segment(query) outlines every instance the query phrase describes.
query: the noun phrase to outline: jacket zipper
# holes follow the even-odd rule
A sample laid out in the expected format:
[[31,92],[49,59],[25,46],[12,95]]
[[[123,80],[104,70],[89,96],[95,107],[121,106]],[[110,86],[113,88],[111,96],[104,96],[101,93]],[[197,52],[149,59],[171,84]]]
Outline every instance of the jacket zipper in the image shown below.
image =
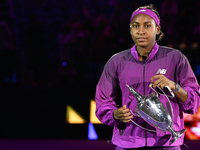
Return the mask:
[[[145,63],[143,63],[143,92],[145,96]],[[147,131],[145,130],[145,146],[147,146]],[[146,129],[146,121],[145,123],[145,127]]]

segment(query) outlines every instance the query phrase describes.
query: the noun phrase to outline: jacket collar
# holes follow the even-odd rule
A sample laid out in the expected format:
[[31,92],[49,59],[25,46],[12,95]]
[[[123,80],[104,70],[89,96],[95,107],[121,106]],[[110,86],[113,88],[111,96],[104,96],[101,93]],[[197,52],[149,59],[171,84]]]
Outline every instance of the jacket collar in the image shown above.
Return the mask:
[[[159,47],[156,41],[149,55],[149,58],[146,60],[149,60],[153,58],[156,54],[159,48]],[[131,49],[131,53],[135,59],[139,61],[138,53],[136,49],[136,43]]]

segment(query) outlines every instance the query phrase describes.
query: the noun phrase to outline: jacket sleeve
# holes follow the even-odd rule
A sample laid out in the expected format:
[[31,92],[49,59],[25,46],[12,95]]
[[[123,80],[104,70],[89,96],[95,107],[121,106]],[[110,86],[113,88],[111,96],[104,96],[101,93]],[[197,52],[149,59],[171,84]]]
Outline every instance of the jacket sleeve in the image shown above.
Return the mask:
[[98,83],[96,87],[95,102],[96,100],[96,112],[95,112],[98,119],[103,123],[110,126],[118,126],[120,123],[120,121],[115,120],[113,116],[113,111],[118,108],[118,103],[119,105],[121,95],[121,91],[119,87],[119,82],[117,77],[116,68],[115,66],[117,66],[112,60],[108,61],[104,68],[104,69]]
[[178,67],[178,77],[179,77],[178,81],[181,87],[185,89],[186,90],[188,94],[188,98],[186,102],[184,103],[179,102],[179,103],[181,107],[185,113],[193,114],[196,113],[200,105],[200,92],[199,94],[200,88],[198,82],[190,65],[187,58],[183,55],[182,54]]

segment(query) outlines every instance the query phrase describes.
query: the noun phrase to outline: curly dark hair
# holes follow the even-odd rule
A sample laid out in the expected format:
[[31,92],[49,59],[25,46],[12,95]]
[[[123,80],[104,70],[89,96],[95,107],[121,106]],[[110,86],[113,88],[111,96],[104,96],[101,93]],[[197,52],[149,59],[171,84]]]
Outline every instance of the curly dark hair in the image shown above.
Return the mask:
[[[159,21],[160,19],[161,21],[160,16],[155,5],[151,4],[143,6],[142,6],[136,9],[135,11],[139,9],[144,8],[152,10],[157,16],[159,19]],[[160,32],[157,36],[156,34],[156,41],[161,41],[162,37],[163,39],[164,34],[161,30]]]

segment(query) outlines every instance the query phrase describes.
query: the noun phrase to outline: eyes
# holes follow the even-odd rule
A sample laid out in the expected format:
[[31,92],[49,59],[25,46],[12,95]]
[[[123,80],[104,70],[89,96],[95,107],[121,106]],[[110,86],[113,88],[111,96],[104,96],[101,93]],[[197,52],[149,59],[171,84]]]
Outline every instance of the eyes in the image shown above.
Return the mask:
[[[139,28],[141,26],[137,24],[132,24],[129,26],[135,29]],[[150,24],[146,24],[145,23],[144,28],[148,28],[146,29],[151,28],[152,25]]]

